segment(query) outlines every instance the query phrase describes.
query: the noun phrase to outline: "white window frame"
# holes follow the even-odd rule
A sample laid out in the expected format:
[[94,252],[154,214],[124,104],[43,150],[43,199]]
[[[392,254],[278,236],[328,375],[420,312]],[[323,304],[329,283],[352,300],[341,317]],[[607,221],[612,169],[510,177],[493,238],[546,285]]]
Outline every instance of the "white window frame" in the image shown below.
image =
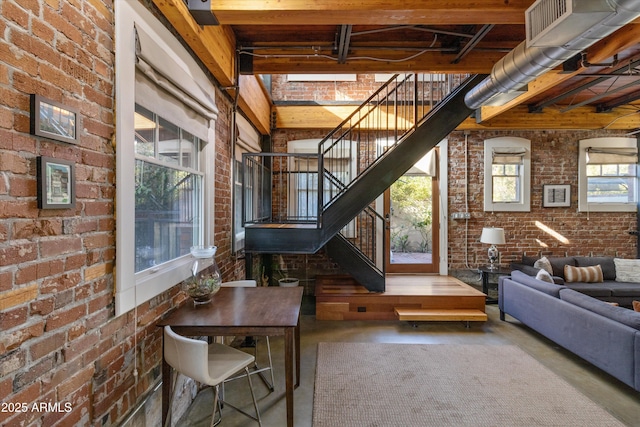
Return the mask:
[[[588,147],[617,149],[626,148],[637,148],[637,142],[635,138],[619,137],[604,137],[600,138],[595,138],[580,140],[578,147],[579,152],[578,165],[578,208],[580,212],[637,212],[637,202],[621,203],[599,202],[600,203],[587,202],[587,155],[586,150]],[[635,198],[638,199],[638,193]],[[636,183],[636,189],[638,186],[636,181]],[[638,169],[635,173],[638,174]]]
[[[499,137],[490,139],[484,140],[484,211],[491,212],[501,211],[524,212],[530,212],[531,163],[531,143],[528,139],[517,137]],[[521,201],[512,203],[493,202],[493,179],[492,170],[494,149],[522,149],[526,152],[523,154],[520,182],[520,187]]]
[[[115,144],[116,148],[116,231],[115,306],[117,316],[127,312],[144,302],[164,292],[190,276],[191,257],[187,255],[135,274],[135,194],[134,182],[135,172],[134,122],[136,65],[138,60],[136,51],[140,49],[140,38],[136,40],[136,32],[143,34],[146,46],[142,46],[142,51],[150,54],[147,65],[138,63],[138,68],[144,65],[159,71],[154,83],[162,87],[206,117],[208,122],[207,139],[203,141],[202,157],[205,161],[202,170],[205,174],[204,203],[204,218],[202,244],[213,244],[215,145],[215,122],[218,112],[213,96],[216,90],[196,62],[175,37],[138,1],[115,0],[115,33],[116,83],[115,89],[116,115]],[[175,75],[177,80],[168,80]]]
[[[297,140],[289,141],[287,147],[287,152],[295,154],[313,154],[318,153],[318,145],[321,141],[321,139],[308,139],[306,140]],[[296,216],[298,210],[297,201],[297,190],[293,186],[289,186],[288,200],[289,200],[287,212],[289,216]],[[355,156],[357,145],[356,141],[351,141],[350,148],[351,156],[349,164],[349,169],[350,179],[357,175],[357,159]],[[356,221],[351,221],[348,225],[343,228],[343,233],[348,237],[353,239],[356,235]],[[290,165],[290,169],[294,169],[293,161]],[[317,215],[321,215],[320,211]]]

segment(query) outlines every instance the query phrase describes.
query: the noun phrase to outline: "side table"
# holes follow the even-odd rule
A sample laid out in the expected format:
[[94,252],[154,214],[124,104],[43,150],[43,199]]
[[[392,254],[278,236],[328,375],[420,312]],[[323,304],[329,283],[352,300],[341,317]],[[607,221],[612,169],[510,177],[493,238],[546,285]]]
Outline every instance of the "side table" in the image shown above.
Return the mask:
[[[478,271],[481,273],[482,279],[482,292],[487,295],[486,304],[495,304],[498,302],[498,298],[493,298],[489,297],[489,289],[490,285],[494,285],[497,287],[498,282],[497,278],[501,276],[511,275],[511,269],[500,267],[496,267],[492,269],[489,266],[479,267]],[[492,278],[495,281],[491,281]]]

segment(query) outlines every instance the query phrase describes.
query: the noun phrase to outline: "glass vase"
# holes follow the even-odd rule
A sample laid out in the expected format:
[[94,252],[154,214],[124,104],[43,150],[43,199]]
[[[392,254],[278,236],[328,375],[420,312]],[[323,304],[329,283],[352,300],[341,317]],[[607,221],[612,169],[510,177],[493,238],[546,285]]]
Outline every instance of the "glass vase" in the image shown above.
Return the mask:
[[191,277],[185,281],[186,292],[193,300],[196,306],[209,303],[213,295],[218,292],[221,286],[221,274],[219,269],[215,260],[216,246],[193,246],[191,249],[191,254],[194,258],[191,269]]

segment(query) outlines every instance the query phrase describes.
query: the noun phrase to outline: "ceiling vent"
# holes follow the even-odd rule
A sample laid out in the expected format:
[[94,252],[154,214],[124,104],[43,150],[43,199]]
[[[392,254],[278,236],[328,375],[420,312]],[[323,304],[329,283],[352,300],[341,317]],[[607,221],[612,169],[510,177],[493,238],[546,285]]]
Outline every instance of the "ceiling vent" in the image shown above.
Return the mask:
[[603,0],[537,0],[525,11],[526,41],[528,47],[560,47],[582,35],[615,12],[609,1]]

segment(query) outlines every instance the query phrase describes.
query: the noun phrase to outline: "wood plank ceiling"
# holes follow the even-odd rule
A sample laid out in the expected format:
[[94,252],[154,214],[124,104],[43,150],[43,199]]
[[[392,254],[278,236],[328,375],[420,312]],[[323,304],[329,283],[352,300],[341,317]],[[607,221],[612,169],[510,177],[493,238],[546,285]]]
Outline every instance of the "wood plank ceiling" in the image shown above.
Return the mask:
[[[198,28],[180,0],[152,0],[206,64],[220,62],[209,67],[222,85],[236,86],[239,77],[229,70],[238,70],[245,75],[297,73],[367,73],[412,72],[489,73],[494,64],[525,39],[525,11],[534,0],[479,0],[475,1],[425,0],[265,0],[261,1],[215,0],[211,2],[212,13],[220,26]],[[468,120],[463,128],[606,128],[633,131],[640,128],[640,74],[640,23],[636,20],[590,47],[572,63],[541,76],[528,85],[528,92],[504,106],[480,108],[476,120]],[[220,42],[225,41],[238,55],[216,60]],[[251,108],[251,100],[245,99],[245,108]]]

